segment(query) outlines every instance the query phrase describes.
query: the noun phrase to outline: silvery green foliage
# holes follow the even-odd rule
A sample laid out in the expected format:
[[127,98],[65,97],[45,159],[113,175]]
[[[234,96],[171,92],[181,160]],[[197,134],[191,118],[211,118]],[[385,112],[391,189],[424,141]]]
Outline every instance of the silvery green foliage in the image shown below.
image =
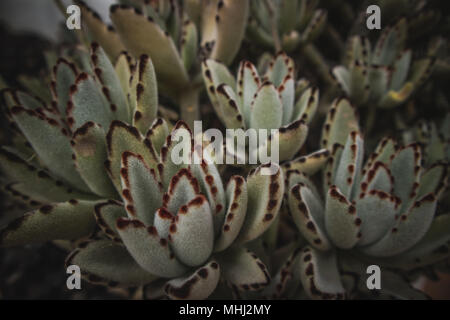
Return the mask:
[[[209,98],[217,115],[228,129],[268,129],[269,141],[273,141],[278,137],[279,145],[279,161],[291,160],[298,152],[305,142],[308,132],[308,125],[316,113],[319,101],[319,89],[303,85],[306,81],[302,79],[297,85],[299,90],[296,91],[295,73],[293,60],[283,53],[279,53],[271,60],[265,73],[260,75],[256,67],[249,61],[241,61],[236,80],[224,65],[212,59],[205,60],[202,65],[203,77]],[[328,154],[325,150],[321,150],[314,154],[295,159],[287,166],[298,167],[310,173],[317,171],[327,158]],[[278,129],[277,133],[271,134],[270,129]]]
[[196,299],[208,297],[215,289],[220,279],[235,290],[259,290],[268,284],[270,277],[265,266],[255,254],[245,248],[245,244],[257,238],[266,231],[277,217],[284,193],[283,172],[279,166],[276,174],[269,176],[261,174],[262,166],[251,171],[246,179],[241,176],[233,175],[225,187],[215,165],[201,158],[197,165],[190,157],[180,164],[172,162],[172,154],[181,151],[193,158],[193,137],[187,125],[180,120],[174,127],[163,118],[157,117],[158,101],[156,78],[152,61],[148,56],[142,55],[135,66],[124,52],[113,66],[101,46],[92,44],[90,73],[80,71],[73,63],[60,59],[54,68],[52,87],[53,101],[50,106],[23,91],[5,90],[4,94],[9,118],[18,138],[16,146],[2,147],[0,165],[9,182],[6,189],[13,196],[36,209],[14,220],[0,232],[0,242],[3,247],[56,240],[77,240],[94,234],[97,225],[102,230],[89,240],[81,242],[68,258],[67,263],[79,265],[84,275],[89,281],[111,285],[134,286],[150,284],[164,290],[166,296],[175,299]]
[[306,45],[314,40],[321,33],[326,22],[326,11],[317,8],[319,1],[295,0],[270,0],[268,1],[252,1],[250,8],[250,17],[247,29],[247,37],[264,47],[270,49],[275,47],[273,32],[274,24],[275,26],[277,35],[280,40],[281,49],[290,52],[297,48],[300,45]]
[[145,53],[150,56],[155,66],[156,73],[161,84],[171,94],[177,94],[185,87],[189,85],[190,79],[189,72],[195,70],[199,49],[208,57],[230,63],[239,49],[247,21],[249,1],[232,1],[228,0],[212,1],[125,1],[120,5],[113,5],[110,9],[110,16],[115,28],[108,28],[88,6],[82,1],[74,1],[81,6],[85,23],[89,29],[92,37],[104,47],[110,57],[114,60],[125,49],[136,58]]
[[[297,171],[287,171],[287,203],[292,218],[301,234],[308,244],[305,248],[294,252],[299,260],[300,275],[292,275],[299,278],[309,297],[315,299],[331,299],[348,297],[355,291],[367,291],[364,280],[354,282],[348,287],[346,274],[364,275],[366,266],[372,264],[380,265],[387,270],[391,268],[409,270],[435,263],[448,257],[449,236],[448,229],[442,225],[448,225],[449,215],[435,216],[437,201],[446,187],[448,178],[448,164],[438,163],[422,167],[423,153],[419,144],[415,143],[400,147],[391,138],[383,139],[373,153],[365,161],[364,156],[364,140],[359,132],[357,120],[353,109],[346,99],[337,99],[331,109],[326,120],[323,132],[323,145],[331,150],[331,155],[324,169],[323,193],[304,173]],[[393,273],[392,278],[385,281],[381,291],[398,298],[410,298],[414,291],[407,285],[392,285],[403,281]],[[442,245],[448,249],[442,251]]]
[[[199,164],[179,165],[172,162],[171,153],[181,145],[175,143],[184,130],[190,137],[182,143],[190,151],[192,136],[184,123],[179,122],[167,136],[160,151],[156,153],[156,159],[144,158],[145,153],[139,152],[140,148],[147,148],[146,140],[140,141],[141,147],[126,144],[134,139],[133,128],[118,123],[112,125],[108,135],[108,144],[110,148],[110,175],[119,179],[116,187],[120,192],[123,203],[111,200],[99,203],[95,208],[95,216],[102,231],[101,237],[82,244],[69,255],[67,264],[78,264],[88,280],[107,284],[131,286],[153,283],[163,289],[166,296],[172,299],[206,299],[215,289],[221,279],[238,291],[259,290],[268,284],[270,279],[267,269],[258,257],[242,245],[263,234],[276,218],[281,204],[284,188],[282,171],[278,167],[278,174],[271,176],[261,175],[261,168],[252,171],[246,179],[235,174],[225,187],[214,164],[209,164],[204,160]],[[152,141],[155,133],[165,123],[157,120],[147,136]],[[119,161],[121,166],[114,169]]]
[[408,34],[408,23],[404,17],[393,26],[384,28],[374,47],[367,38],[359,36],[351,37],[348,43],[344,64],[333,68],[332,74],[339,86],[351,99],[358,106],[367,105],[371,107],[385,108],[393,108],[405,102],[412,94],[431,74],[435,59],[428,57],[414,59],[412,50],[406,48],[406,42]]

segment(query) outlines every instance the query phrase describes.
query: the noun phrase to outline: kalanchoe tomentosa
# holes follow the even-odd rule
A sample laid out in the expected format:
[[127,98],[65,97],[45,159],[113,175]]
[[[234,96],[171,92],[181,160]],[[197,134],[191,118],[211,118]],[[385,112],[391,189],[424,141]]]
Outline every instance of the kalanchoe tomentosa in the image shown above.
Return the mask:
[[[270,280],[267,269],[257,256],[245,248],[243,244],[260,236],[277,217],[284,190],[283,174],[279,166],[277,174],[270,176],[261,175],[261,168],[252,171],[246,179],[240,176],[232,176],[225,189],[214,164],[209,164],[203,159],[200,164],[176,165],[171,159],[171,153],[179,147],[176,143],[183,131],[190,130],[180,121],[168,136],[160,152],[160,163],[150,162],[131,150],[122,153],[120,168],[120,182],[123,204],[116,201],[109,201],[98,204],[95,208],[97,221],[103,232],[101,238],[83,243],[68,257],[67,264],[75,264],[80,266],[84,275],[91,281],[124,285],[141,285],[155,281],[163,286],[167,296],[173,299],[198,299],[208,297],[215,289],[221,277],[235,290],[247,291],[261,290]],[[118,148],[123,135],[133,134],[133,128],[114,123],[108,136],[112,150]],[[189,132],[190,139],[183,141],[185,150],[192,150],[192,136]]]
[[[364,272],[366,267],[371,264],[408,269],[432,263],[447,256],[434,251],[448,242],[447,231],[437,229],[436,224],[448,219],[448,215],[435,217],[437,199],[445,188],[448,174],[446,164],[437,164],[426,169],[421,166],[422,152],[417,143],[399,148],[392,139],[384,139],[364,164],[364,141],[358,130],[358,125],[353,109],[347,101],[342,99],[336,101],[330,110],[324,128],[323,143],[332,149],[332,153],[324,170],[324,194],[320,194],[317,188],[307,176],[297,171],[288,171],[287,178],[288,205],[292,218],[303,236],[310,244],[297,255],[301,260],[299,277],[304,288],[309,296],[316,299],[342,298],[354,290],[367,290],[364,283],[354,282],[350,288],[343,285],[343,274],[339,270],[358,274]],[[390,280],[386,280],[383,284],[382,292],[387,292],[397,297],[405,297],[411,293],[402,286],[392,287]],[[354,262],[346,264],[347,255],[349,261],[357,257],[360,262],[357,268]],[[398,277],[386,271],[393,281],[400,281]]]
[[227,64],[231,63],[237,53],[244,35],[249,8],[249,1],[220,0],[219,1],[133,1],[131,6],[124,4],[111,6],[110,13],[114,28],[110,28],[102,22],[98,15],[94,12],[81,0],[74,1],[81,6],[85,24],[88,28],[90,36],[104,47],[111,59],[115,60],[122,51],[126,50],[136,58],[143,54],[148,55],[153,61],[158,79],[160,92],[176,101],[180,105],[181,117],[191,126],[194,120],[199,119],[198,100],[199,91],[202,87],[199,83],[197,75],[199,71],[198,65],[200,50],[203,56],[221,60]]
[[[308,124],[315,115],[319,101],[319,90],[315,88],[305,86],[303,81],[297,93],[300,97],[296,103],[295,73],[293,60],[283,53],[279,53],[270,63],[264,76],[260,76],[254,65],[248,61],[241,61],[236,80],[225,66],[218,62],[210,59],[202,62],[203,76],[210,100],[219,118],[228,129],[269,129],[269,142],[278,139],[279,145],[279,161],[291,160],[302,147],[306,139],[308,131]],[[320,168],[320,166],[310,166],[311,161],[304,161],[308,158],[322,159],[322,165],[328,156],[327,150],[322,150],[311,156],[307,156],[292,161],[291,166],[301,166],[303,170],[312,173]],[[270,129],[278,129],[277,133],[271,134]]]
[[338,66],[333,69],[332,73],[341,88],[357,106],[368,106],[372,108],[393,108],[405,102],[411,95],[424,81],[430,75],[435,59],[430,57],[426,57],[419,59],[413,59],[413,53],[411,49],[406,49],[407,32],[408,26],[407,20],[403,18],[393,26],[384,28],[374,48],[372,50],[369,39],[359,36],[352,37],[348,43],[347,52],[343,66]]
[[[252,1],[250,8],[250,16],[247,31],[247,37],[252,40],[269,49],[274,48],[288,52],[295,50],[300,45],[306,45],[313,41],[321,32],[326,22],[326,12],[321,9],[317,9],[318,1],[294,0],[266,0],[262,1]],[[274,36],[274,29],[277,34]],[[280,43],[276,43],[277,39]]]

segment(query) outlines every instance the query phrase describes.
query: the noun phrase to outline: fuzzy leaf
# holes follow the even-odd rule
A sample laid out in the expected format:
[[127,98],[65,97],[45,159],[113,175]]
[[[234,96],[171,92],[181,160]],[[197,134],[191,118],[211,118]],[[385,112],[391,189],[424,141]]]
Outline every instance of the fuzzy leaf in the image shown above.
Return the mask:
[[196,270],[193,274],[186,277],[174,279],[167,282],[164,289],[166,294],[170,299],[177,300],[199,300],[208,298],[216,288],[220,279],[220,270],[219,265],[216,261],[212,260],[202,267]]
[[243,248],[237,248],[232,250],[226,250],[223,254],[218,256],[217,258],[222,268],[222,272],[223,276],[231,285],[234,288],[241,291],[252,291],[261,289],[270,283],[270,276],[266,267],[256,255],[247,249]]
[[158,104],[158,91],[156,77],[152,61],[147,55],[142,55],[139,59],[137,69],[132,78],[131,83],[131,88],[130,101],[133,112],[133,125],[139,129],[141,133],[146,133],[157,116]]
[[251,113],[250,124],[251,128],[258,129],[277,129],[281,126],[282,122],[282,117],[283,113],[281,101],[278,93],[274,85],[268,82],[261,86],[256,95],[253,101],[252,109]]
[[350,203],[347,199],[339,190],[336,186],[332,186],[327,193],[325,212],[325,225],[327,234],[332,242],[338,247],[344,249],[350,249],[357,243],[361,235],[360,232],[361,220],[357,215],[357,211],[354,205]]
[[86,122],[91,121],[100,125],[104,128],[109,128],[110,123],[114,118],[113,112],[114,108],[112,104],[110,104],[98,85],[93,78],[86,73],[81,73],[77,78],[75,83],[70,90],[70,100],[66,111],[67,121],[72,130],[74,131],[84,125]]
[[188,270],[174,256],[166,239],[159,236],[155,227],[146,227],[143,223],[138,220],[131,220],[127,218],[119,218],[116,223],[118,232],[124,244],[131,255],[140,266],[152,274],[157,276],[170,278],[183,275]]
[[334,183],[346,198],[352,200],[357,190],[359,178],[362,168],[362,164],[364,152],[363,141],[360,135],[354,131],[349,135],[340,159],[337,169]]
[[223,0],[219,6],[217,3],[217,9],[214,20],[215,22],[215,41],[210,58],[222,61],[227,65],[231,63],[239,49],[245,32],[249,11],[249,1],[243,1]]
[[221,229],[218,233],[218,237],[215,243],[214,251],[222,251],[229,247],[238,235],[245,220],[247,208],[248,197],[247,184],[244,178],[240,176],[232,176],[227,186],[226,191],[227,202],[226,215],[222,221]]
[[291,170],[297,170],[306,174],[312,175],[322,168],[328,160],[330,154],[329,150],[325,149],[321,149],[308,155],[302,156],[291,161],[283,165],[284,168]]
[[0,246],[15,246],[36,243],[41,243],[53,240],[75,240],[88,235],[95,230],[95,219],[93,213],[96,202],[71,200],[71,201],[49,205],[43,205],[40,209],[32,211],[13,221],[4,229],[0,233]]
[[170,243],[175,254],[185,265],[194,266],[198,266],[204,263],[209,257],[213,249],[214,233],[213,219],[207,199],[202,195],[195,197],[195,198],[185,205],[181,206],[175,219],[170,228]]
[[259,167],[249,175],[247,179],[248,201],[247,212],[244,224],[238,238],[237,242],[247,242],[256,238],[267,230],[278,215],[282,200],[284,191],[284,179],[282,170],[277,164],[271,163],[277,170],[275,174],[269,175],[263,175],[261,170],[270,170],[268,165],[263,165]]
[[297,184],[290,189],[288,196],[288,203],[291,215],[294,222],[300,231],[303,237],[316,248],[320,250],[327,250],[330,248],[330,244],[325,232],[324,209],[320,199],[316,197],[310,189],[306,186],[301,184]]
[[172,178],[180,169],[187,168],[191,162],[192,156],[192,134],[187,124],[182,121],[178,121],[171,133],[167,136],[166,141],[161,150],[161,154],[162,172],[161,176],[164,189],[167,189]]
[[359,222],[361,225],[361,237],[358,245],[363,246],[371,244],[375,242],[389,232],[390,228],[394,225],[395,221],[398,202],[394,197],[382,191],[373,190],[356,201],[356,210],[359,218],[360,218]]
[[419,198],[429,193],[433,193],[437,197],[439,197],[441,193],[445,190],[447,184],[449,168],[447,164],[443,163],[437,163],[429,168],[424,172],[422,174],[420,180],[420,185],[417,191],[417,197]]
[[66,110],[68,103],[70,99],[70,88],[75,82],[78,72],[74,64],[71,63],[64,59],[60,58],[56,65],[53,69],[52,78],[53,81],[51,86],[53,97],[57,102],[57,107],[59,112],[64,119],[66,115]]
[[196,197],[200,192],[199,184],[196,178],[192,175],[190,170],[185,168],[181,168],[172,178],[169,185],[168,190],[164,197],[164,207],[168,209],[173,215],[176,215],[181,207],[185,205]]
[[[284,161],[292,159],[296,153],[300,150],[304,143],[306,139],[308,132],[308,127],[302,120],[298,120],[280,128],[276,133],[271,135],[270,142],[276,141],[277,138],[279,142],[279,161]],[[265,145],[261,147],[265,148]]]
[[102,87],[102,90],[111,106],[115,119],[125,121],[129,121],[130,118],[128,102],[125,93],[122,89],[122,86],[119,78],[111,62],[101,47],[97,43],[93,43],[91,47],[91,59],[95,74]]
[[221,84],[215,89],[217,101],[220,107],[222,116],[222,120],[228,129],[233,129],[244,128],[245,126],[241,111],[241,107],[238,103],[237,97],[235,93],[232,88],[225,84]]
[[146,138],[149,139],[154,147],[156,153],[159,154],[160,151],[163,146],[166,139],[170,132],[169,133],[169,128],[167,122],[162,118],[158,117],[158,118],[154,120],[152,125],[150,129],[148,130],[146,134]]
[[143,14],[128,7],[121,7],[118,5],[112,5],[110,12],[111,20],[113,21],[123,42],[132,54],[136,57],[146,54],[152,59],[157,74],[160,81],[170,84],[176,88],[180,88],[188,84],[188,76],[172,38],[159,27],[157,23],[147,19]]
[[198,34],[196,26],[192,21],[188,20],[184,22],[182,29],[181,47],[180,52],[181,50],[181,55],[185,69],[185,70],[189,71],[195,62],[197,56],[198,48]]
[[96,240],[85,243],[70,253],[66,261],[66,266],[75,265],[79,266],[83,276],[89,281],[95,283],[101,283],[110,285],[114,285],[118,284],[126,286],[137,286],[152,282],[158,278],[142,269],[130,255],[124,246],[108,240]]
[[293,121],[300,119],[306,122],[306,123],[310,123],[316,112],[318,107],[319,99],[319,88],[309,88],[303,92],[300,98],[295,105],[292,118]]
[[162,186],[158,180],[155,171],[146,165],[142,156],[127,151],[122,154],[122,160],[120,173],[121,177],[122,191],[122,195],[127,212],[130,217],[138,219],[148,225],[152,225],[156,211],[162,204]]
[[44,202],[62,202],[67,201],[73,198],[83,199],[88,197],[87,195],[73,190],[67,185],[53,177],[45,170],[28,163],[24,160],[12,153],[2,148],[0,150],[0,167],[5,178],[6,177],[13,183],[22,185],[21,192],[26,195],[38,201]]
[[214,228],[215,234],[218,234],[223,225],[226,212],[226,200],[224,187],[217,167],[213,163],[209,164],[203,159],[201,164],[195,164],[191,165],[192,173],[199,183],[200,189],[203,194],[206,195],[210,206],[214,221]]
[[254,65],[248,61],[242,61],[239,67],[238,74],[237,89],[238,97],[240,97],[239,102],[245,122],[246,129],[250,127],[251,109],[251,104],[258,89],[260,85],[260,80],[258,72]]
[[14,107],[11,111],[13,118],[45,166],[49,168],[52,173],[65,180],[78,189],[82,191],[88,191],[88,188],[76,170],[72,158],[72,152],[70,144],[70,139],[67,132],[54,121],[43,117],[32,111],[27,111],[20,107]]
[[326,121],[322,133],[321,147],[331,150],[335,143],[338,143],[344,146],[351,131],[359,131],[359,127],[355,109],[352,107],[347,99],[335,99],[327,115]]
[[112,240],[117,242],[121,242],[120,238],[117,231],[116,224],[117,219],[121,217],[127,217],[127,213],[123,207],[122,203],[116,201],[110,200],[109,201],[100,203],[95,206],[95,210],[94,214],[98,225],[102,230],[105,235]]
[[150,140],[144,138],[136,128],[119,121],[114,121],[111,125],[107,136],[108,158],[106,166],[109,174],[117,190],[121,193],[122,189],[120,178],[120,169],[122,157],[122,153],[126,151],[141,155],[149,168],[157,170],[157,162],[156,155]]
[[113,61],[118,57],[120,53],[124,51],[125,49],[118,35],[113,28],[111,28],[104,24],[99,15],[87,6],[84,1],[76,0],[75,2],[80,6],[83,19],[83,21],[87,26],[90,32],[97,42],[101,43],[100,44],[108,54],[109,58]]
[[81,176],[91,190],[98,195],[107,198],[117,198],[117,193],[104,167],[104,164],[107,158],[107,148],[104,130],[98,125],[92,122],[87,122],[87,123],[75,131],[71,142],[75,157],[75,164]]
[[304,248],[299,258],[306,263],[300,264],[301,282],[307,293],[310,298],[315,299],[329,300],[332,299],[344,299],[345,295],[345,292],[340,279],[335,251],[322,252],[307,246],[309,247]]
[[436,199],[432,194],[428,194],[418,201],[414,202],[406,213],[402,214],[398,219],[396,223],[391,230],[377,242],[361,250],[368,255],[386,257],[395,255],[403,252],[409,249],[417,243],[426,233],[432,221],[436,207]]

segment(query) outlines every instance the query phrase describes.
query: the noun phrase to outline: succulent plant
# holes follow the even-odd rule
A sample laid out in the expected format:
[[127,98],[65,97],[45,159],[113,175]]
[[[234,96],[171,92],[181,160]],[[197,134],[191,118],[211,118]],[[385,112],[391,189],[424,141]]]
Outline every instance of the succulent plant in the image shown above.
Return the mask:
[[122,51],[128,51],[135,59],[145,53],[152,59],[161,92],[176,101],[180,106],[182,117],[190,126],[194,120],[199,118],[198,101],[199,90],[203,87],[198,85],[199,59],[200,54],[204,56],[219,60],[227,64],[231,63],[239,48],[244,35],[249,8],[249,1],[218,0],[214,1],[125,1],[120,5],[113,5],[110,9],[110,16],[115,28],[109,27],[103,23],[98,14],[92,11],[83,1],[78,0],[74,2],[81,6],[85,24],[88,28],[90,36],[102,46],[114,62]]
[[251,2],[250,10],[251,14],[247,29],[247,34],[250,40],[256,42],[262,46],[268,48],[290,52],[297,48],[299,45],[304,46],[310,43],[320,34],[326,22],[326,11],[317,8],[319,1],[292,0],[269,0],[261,2],[255,1]]
[[435,59],[431,57],[426,57],[419,59],[414,59],[412,49],[406,49],[406,42],[408,34],[408,23],[404,17],[393,26],[384,28],[373,49],[368,38],[357,36],[352,37],[348,43],[344,64],[333,68],[332,73],[339,86],[351,99],[358,106],[368,106],[372,108],[392,108],[404,103],[427,78],[431,73]]
[[[345,98],[335,101],[328,115],[323,134],[323,145],[332,148],[331,155],[324,170],[324,194],[320,194],[319,190],[307,176],[298,171],[288,171],[287,176],[288,204],[292,218],[302,235],[310,243],[298,255],[298,259],[303,260],[298,269],[303,287],[311,298],[318,299],[344,298],[346,291],[342,279],[343,275],[338,268],[338,260],[344,270],[350,270],[355,273],[359,269],[352,264],[346,269],[346,256],[359,259],[359,264],[366,267],[372,264],[398,268],[408,269],[433,263],[446,257],[447,253],[438,254],[440,245],[448,244],[448,231],[444,228],[437,228],[443,221],[448,220],[448,215],[435,217],[436,204],[439,197],[446,187],[448,176],[448,165],[439,163],[426,168],[421,167],[422,152],[418,143],[400,147],[391,139],[384,139],[364,163],[364,140],[358,131],[358,123],[353,109]],[[404,288],[398,285],[398,297],[402,296]],[[385,284],[386,290],[394,290]],[[397,281],[398,277],[392,276]]]
[[[160,150],[160,163],[144,160],[145,153],[138,153],[137,146],[121,153],[121,161],[118,151],[113,159],[120,160],[120,170],[115,171],[119,176],[123,203],[111,200],[96,204],[95,211],[97,222],[103,232],[99,237],[83,243],[68,256],[67,265],[78,264],[87,280],[114,285],[142,285],[156,281],[163,286],[166,296],[172,299],[202,299],[208,297],[215,289],[221,278],[234,288],[241,291],[262,289],[270,280],[265,266],[255,254],[245,248],[244,244],[260,236],[276,218],[284,190],[282,170],[272,176],[260,175],[261,167],[251,172],[246,179],[236,175],[231,177],[225,189],[215,164],[209,164],[203,159],[201,164],[177,165],[171,161],[171,152],[180,146],[175,144],[183,130],[190,131],[186,125],[179,121]],[[132,128],[113,124],[108,135],[113,150],[118,147],[125,134],[132,136]],[[185,150],[192,150],[192,136],[189,131],[190,140],[183,142]],[[146,146],[141,141],[144,151]]]
[[[310,166],[312,158],[316,164],[319,158],[324,165],[329,153],[325,150],[320,150],[313,154],[292,160],[302,147],[306,139],[308,131],[308,125],[316,113],[319,101],[319,90],[309,86],[307,81],[303,79],[299,81],[296,88],[293,60],[284,53],[278,53],[270,62],[264,76],[260,76],[256,67],[249,61],[241,61],[236,80],[224,65],[212,59],[205,60],[202,65],[203,71],[203,76],[210,100],[218,117],[228,129],[240,129],[244,130],[253,129],[278,129],[277,133],[269,133],[268,145],[277,138],[279,145],[279,161],[293,160],[287,166],[300,167],[305,171],[311,173],[320,169],[319,165]],[[300,98],[295,103],[296,95]],[[228,149],[227,152],[234,152]]]

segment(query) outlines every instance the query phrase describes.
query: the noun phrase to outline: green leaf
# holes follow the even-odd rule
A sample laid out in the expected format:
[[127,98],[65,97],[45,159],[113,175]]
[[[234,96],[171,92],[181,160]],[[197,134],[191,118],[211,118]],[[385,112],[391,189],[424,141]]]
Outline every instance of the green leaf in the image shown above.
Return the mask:
[[[172,178],[178,171],[184,168],[188,168],[192,158],[192,134],[187,124],[182,121],[178,121],[168,137],[167,135],[165,144],[161,149],[161,155],[160,155],[162,166],[162,171],[161,176],[164,189],[167,189]],[[180,157],[176,159],[173,157]],[[174,162],[175,159],[177,163]]]
[[107,136],[108,158],[106,165],[109,174],[117,190],[121,193],[122,189],[120,178],[120,169],[122,157],[122,153],[126,151],[141,155],[149,168],[157,170],[157,157],[149,139],[145,139],[136,128],[119,121],[113,121],[109,129]]
[[348,137],[338,165],[335,178],[334,183],[346,198],[353,199],[358,188],[359,176],[361,174],[363,157],[364,153],[363,140],[358,132],[353,131]]
[[74,159],[77,169],[81,176],[88,186],[90,190],[96,194],[105,198],[117,198],[117,193],[105,169],[104,164],[107,158],[107,150],[105,134],[103,129],[98,125],[92,122],[88,122],[74,132],[71,143],[74,154]]
[[110,201],[100,203],[95,206],[95,210],[94,214],[96,219],[97,224],[102,230],[105,235],[112,240],[116,242],[121,242],[120,238],[117,231],[116,224],[117,219],[121,217],[127,217],[127,213],[121,203],[113,200],[108,200]]
[[36,152],[42,162],[52,173],[68,182],[81,191],[90,191],[77,171],[72,160],[72,152],[69,135],[65,129],[60,127],[56,121],[44,117],[33,111],[29,110],[28,111],[21,107],[14,107],[11,111],[12,117]]
[[282,118],[283,112],[281,101],[278,92],[274,85],[269,82],[265,82],[259,89],[254,99],[251,114],[250,123],[250,127],[256,129],[277,129],[281,126],[282,122]]
[[149,283],[158,279],[140,267],[134,260],[123,246],[108,240],[95,240],[80,244],[78,248],[71,252],[66,261],[66,266],[75,265],[79,266],[83,277],[95,284],[100,283],[114,287],[118,285],[123,286],[136,286]]
[[290,213],[294,222],[300,231],[303,237],[316,248],[320,250],[326,250],[330,249],[330,244],[325,232],[325,228],[324,209],[320,199],[316,197],[308,187],[299,183],[291,188],[288,195],[288,202]]
[[292,119],[294,121],[300,119],[304,121],[308,124],[311,122],[317,110],[319,102],[319,88],[307,88],[302,94],[300,98],[297,102],[294,107]]
[[253,291],[262,289],[270,283],[270,276],[266,266],[262,262],[254,253],[244,248],[235,248],[237,249],[228,250],[221,254],[217,258],[222,268],[222,276],[231,284],[232,288],[242,291]]
[[156,153],[159,155],[160,151],[163,146],[166,139],[170,132],[169,133],[169,128],[167,122],[163,118],[157,117],[153,122],[150,128],[147,132],[146,134],[146,138],[150,140],[154,148]]
[[75,240],[87,236],[93,232],[95,227],[95,219],[93,213],[96,202],[90,201],[83,201],[71,200],[67,202],[44,205],[40,209],[32,211],[13,221],[4,229],[0,233],[0,246],[16,246],[37,243],[41,243],[53,240]]
[[75,198],[81,199],[89,197],[88,195],[75,191],[69,186],[61,181],[51,176],[48,171],[37,167],[27,162],[16,155],[2,148],[0,150],[0,167],[4,176],[9,181],[14,182],[15,185],[19,184],[22,186],[21,193],[34,199],[41,202],[63,202]]
[[278,88],[282,83],[285,78],[289,75],[294,80],[294,63],[293,59],[287,56],[284,52],[279,52],[274,58],[269,65],[269,67],[265,75],[266,79],[268,79],[274,86]]
[[[248,201],[247,212],[244,224],[238,237],[237,241],[241,243],[253,240],[266,231],[274,221],[279,212],[284,192],[284,179],[282,170],[277,164],[273,164],[262,165],[250,173],[247,179]],[[262,174],[265,170],[269,170],[270,165],[275,166],[277,172],[271,175]]]
[[246,128],[250,127],[251,108],[251,104],[258,89],[260,85],[260,78],[257,70],[251,62],[243,60],[245,61],[241,61],[238,72],[237,85],[237,92],[239,99],[239,105],[241,106],[242,114],[244,118]]
[[65,118],[66,114],[66,110],[68,103],[70,99],[70,87],[74,84],[78,74],[78,72],[75,65],[60,57],[56,65],[53,69],[52,78],[52,82],[51,87],[52,91],[53,99],[57,101],[57,107],[62,118]]
[[86,5],[84,1],[76,0],[75,3],[80,6],[83,19],[83,23],[85,23],[89,31],[97,42],[101,45],[108,54],[109,57],[113,62],[125,48],[120,39],[118,35],[113,28],[109,27],[105,24],[104,24],[99,15]]
[[344,249],[352,249],[358,241],[360,237],[361,220],[358,216],[356,207],[351,203],[348,200],[340,191],[336,186],[332,186],[328,191],[327,194],[325,210],[325,226],[327,234],[331,241],[338,247]]
[[223,0],[219,6],[217,3],[217,10],[214,16],[215,30],[215,42],[210,57],[214,59],[222,61],[227,65],[231,63],[239,49],[245,33],[249,11],[249,5],[248,1],[241,1]]
[[401,211],[402,211],[408,208],[410,204],[415,198],[415,193],[420,181],[421,165],[420,167],[421,159],[421,155],[420,146],[417,144],[412,144],[398,150],[391,162],[390,167],[391,172],[394,179],[394,192],[402,201]]
[[407,78],[410,65],[412,57],[412,50],[407,50],[401,54],[396,60],[394,64],[394,70],[391,77],[390,85],[390,89],[396,91],[401,89],[404,83]]
[[185,205],[196,197],[200,192],[198,181],[194,177],[189,169],[183,168],[178,171],[172,178],[170,184],[168,188],[168,192],[164,196],[164,207],[168,209],[173,215],[176,215],[182,206]]
[[279,93],[280,98],[282,103],[282,124],[285,125],[290,124],[294,110],[295,90],[294,85],[295,87],[294,79],[290,75],[286,76],[281,85],[277,88]]
[[113,112],[114,108],[113,104],[109,103],[97,82],[90,76],[86,73],[81,73],[77,78],[75,84],[70,89],[70,99],[66,111],[67,121],[72,131],[74,131],[84,125],[86,122],[91,121],[100,125],[104,128],[107,129],[114,118]]
[[245,126],[244,120],[242,114],[242,107],[239,105],[237,97],[235,93],[231,87],[225,84],[222,84],[215,88],[217,101],[221,110],[222,120],[227,128],[231,129],[235,129],[244,128]]
[[118,5],[112,5],[110,12],[111,18],[123,42],[132,54],[136,57],[146,54],[151,58],[158,76],[159,80],[174,87],[174,89],[179,89],[188,84],[188,76],[182,62],[181,58],[171,37],[160,28],[158,24],[151,20],[146,18],[143,14],[129,7],[121,7]]
[[201,164],[192,164],[191,169],[192,173],[199,183],[200,189],[203,194],[206,195],[210,206],[214,221],[214,228],[215,234],[218,234],[223,225],[226,212],[226,200],[224,187],[218,169],[214,163],[209,163],[205,160],[203,158]]
[[122,85],[114,67],[102,48],[96,43],[91,44],[91,59],[94,71],[98,81],[101,84],[103,93],[106,97],[111,106],[113,118],[124,121],[129,121],[130,117],[130,112],[127,99],[125,93],[122,89]]
[[309,297],[313,299],[329,300],[334,299],[344,299],[345,295],[345,291],[342,285],[338,268],[336,256],[334,251],[322,252],[308,246],[302,250],[300,258],[304,263],[300,264],[301,282]]
[[170,235],[169,240],[172,248],[177,258],[186,265],[191,266],[198,266],[204,263],[210,256],[213,250],[214,238],[214,230],[213,219],[207,199],[203,195],[199,195],[186,204],[180,207],[175,220],[170,227]]
[[235,175],[231,177],[226,189],[227,207],[225,216],[220,225],[221,228],[216,241],[214,250],[217,252],[222,251],[229,247],[237,237],[245,220],[247,208],[248,198],[247,183],[243,177]]
[[356,210],[359,218],[360,218],[359,222],[361,225],[361,237],[358,244],[360,246],[364,246],[372,244],[388,233],[390,229],[395,223],[397,209],[398,203],[396,198],[382,191],[376,190],[372,190],[367,194],[363,194],[356,202]]
[[422,173],[420,179],[420,183],[419,187],[417,191],[417,197],[419,198],[429,193],[433,193],[438,199],[441,194],[445,190],[448,183],[448,174],[449,168],[448,164],[442,163],[436,163]]
[[289,170],[297,170],[304,173],[308,175],[313,175],[325,165],[328,159],[330,154],[329,150],[325,149],[322,149],[307,155],[299,157],[283,165],[283,167]]
[[138,219],[148,225],[152,225],[154,220],[155,211],[162,205],[162,186],[157,177],[155,170],[148,167],[141,155],[126,151],[122,153],[122,159],[120,172],[122,187],[122,195],[127,213],[130,217]]
[[146,133],[157,116],[158,106],[158,91],[156,77],[152,61],[147,55],[142,55],[139,59],[137,69],[132,78],[131,83],[130,103],[133,111],[133,125],[139,129],[141,133]]
[[436,208],[436,198],[430,193],[422,198],[418,201],[414,202],[406,212],[400,215],[396,223],[390,231],[377,242],[361,250],[365,253],[372,256],[387,257],[402,253],[415,245],[425,234],[429,228],[434,216]]
[[189,71],[193,65],[196,61],[198,50],[198,34],[196,26],[192,21],[186,20],[183,24],[182,28],[181,49],[180,49],[183,62],[185,70]]
[[372,190],[379,190],[391,194],[393,193],[393,187],[394,179],[388,167],[382,162],[378,161],[373,164],[371,168],[367,171],[362,179],[359,190],[356,196],[359,194],[361,197],[361,194],[370,192]]
[[344,146],[351,131],[359,131],[359,127],[355,109],[350,104],[348,100],[344,98],[333,100],[333,103],[328,113],[322,132],[321,147],[331,150],[335,143],[338,143]]
[[199,300],[208,298],[216,288],[220,279],[220,270],[219,265],[216,261],[212,260],[197,270],[192,274],[186,277],[179,278],[168,281],[164,288],[166,294],[170,299],[177,300]]
[[125,246],[131,255],[139,265],[151,274],[162,277],[169,278],[180,276],[184,274],[187,270],[174,256],[167,240],[159,236],[156,228],[152,226],[148,227],[138,220],[133,220],[126,218],[119,218],[116,223],[118,232]]

